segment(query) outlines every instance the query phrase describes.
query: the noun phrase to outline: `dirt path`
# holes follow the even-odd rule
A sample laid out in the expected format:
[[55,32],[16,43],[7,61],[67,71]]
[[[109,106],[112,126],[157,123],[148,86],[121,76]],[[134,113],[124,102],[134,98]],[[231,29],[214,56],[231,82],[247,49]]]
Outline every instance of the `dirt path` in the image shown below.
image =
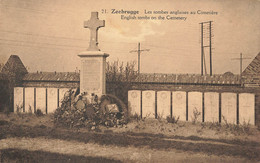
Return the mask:
[[9,138],[0,140],[0,150],[13,148],[14,149],[19,149],[33,151],[41,151],[53,153],[65,154],[70,155],[100,157],[111,158],[117,160],[125,162],[175,162],[208,162],[212,161],[217,162],[244,162],[249,160],[242,158],[226,156],[220,156],[201,154],[190,152],[182,152],[174,149],[160,150],[151,149],[143,147],[144,148],[138,148],[130,146],[124,147],[120,147],[112,145],[100,145],[93,143],[86,143],[74,141],[69,141],[56,139],[36,138]]

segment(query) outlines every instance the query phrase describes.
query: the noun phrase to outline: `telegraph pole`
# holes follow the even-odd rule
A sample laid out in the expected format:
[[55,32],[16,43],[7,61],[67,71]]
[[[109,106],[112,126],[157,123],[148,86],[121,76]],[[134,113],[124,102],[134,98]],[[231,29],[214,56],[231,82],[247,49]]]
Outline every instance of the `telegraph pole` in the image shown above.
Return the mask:
[[[212,36],[213,38],[212,33],[212,22],[214,21],[210,21],[206,22],[202,22],[198,24],[201,24],[201,74],[202,76],[204,72],[203,69],[203,62],[205,65],[205,74],[206,72],[206,68],[205,57],[204,48],[208,47],[209,49],[210,65],[210,76],[212,76],[212,68],[213,70],[212,61]],[[207,45],[205,45],[204,38],[204,25],[208,25],[209,27],[209,41]]]
[[201,23],[201,75],[203,75],[203,61],[204,53],[203,40],[203,23]]
[[242,66],[244,58],[245,59],[250,59],[252,58],[244,57],[243,56],[241,52],[240,54],[240,58],[233,58],[230,60],[240,60],[240,77],[242,74],[242,67],[244,66]]
[[149,51],[151,49],[142,49],[141,51],[140,45],[140,41],[138,44],[138,50],[134,50],[130,51],[130,53],[137,52],[138,54],[138,75],[140,75],[140,58],[141,52],[145,51]]
[[211,30],[212,32],[211,23],[213,21],[209,21],[209,44],[210,48],[209,46],[210,60],[210,76],[212,76],[212,46],[211,41],[212,43],[211,37],[212,39]]
[[244,59],[242,53],[240,53],[240,58],[232,58],[232,60],[240,60],[240,84],[242,81],[242,72],[243,66],[242,63],[243,65],[243,60],[246,59],[250,59],[252,58],[244,57]]

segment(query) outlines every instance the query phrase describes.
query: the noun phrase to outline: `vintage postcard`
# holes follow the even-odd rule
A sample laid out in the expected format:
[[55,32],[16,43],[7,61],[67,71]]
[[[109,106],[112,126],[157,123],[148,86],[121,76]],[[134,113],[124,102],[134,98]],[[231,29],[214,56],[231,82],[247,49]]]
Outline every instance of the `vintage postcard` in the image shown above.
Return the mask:
[[116,0],[0,0],[0,158],[1,162],[260,162],[260,156],[260,35],[260,0],[130,0],[126,1]]

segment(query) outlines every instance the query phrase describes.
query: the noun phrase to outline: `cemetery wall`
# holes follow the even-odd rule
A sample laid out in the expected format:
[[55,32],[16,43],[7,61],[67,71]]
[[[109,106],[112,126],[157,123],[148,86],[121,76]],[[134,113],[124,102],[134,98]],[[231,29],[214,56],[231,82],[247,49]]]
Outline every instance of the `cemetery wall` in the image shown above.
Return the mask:
[[[169,94],[169,92],[186,92],[187,96],[192,96],[192,92],[197,92],[201,95],[198,97],[202,97],[205,99],[208,93],[212,92],[213,93],[221,94],[227,92],[236,94],[243,93],[251,93],[255,94],[255,119],[256,125],[260,125],[260,89],[243,88],[236,86],[212,86],[190,85],[162,84],[160,83],[128,83],[124,85],[117,85],[119,83],[107,82],[107,93],[115,95],[121,99],[127,104],[129,96],[128,90],[134,90],[148,91],[148,94],[153,95],[146,98],[151,97],[155,101],[150,104],[146,104],[146,108],[150,108],[150,110],[144,114],[157,116],[157,112],[151,112],[156,105],[156,109],[160,112],[159,115],[162,115],[165,119],[165,115],[160,113],[171,114],[175,111],[170,110],[164,111],[161,106],[165,107],[166,105],[168,108],[168,104],[164,104],[156,101],[158,94],[163,93],[162,98],[163,99],[165,94]],[[56,86],[60,87],[50,87],[53,85],[48,85],[48,86],[39,84],[39,85],[31,84],[35,87],[18,87],[20,90],[14,94],[14,112],[16,106],[22,106],[24,112],[29,112],[29,104],[33,111],[38,108],[42,110],[42,112],[47,113],[54,112],[56,106],[59,107],[62,98],[67,90],[75,87],[69,87],[65,88],[57,84],[63,82],[56,82]],[[204,103],[202,104],[192,103],[200,100],[191,101],[188,97],[187,101],[190,102],[190,105],[197,106],[202,113],[202,105],[209,104],[206,100],[200,101]],[[184,107],[190,107],[188,102]],[[207,116],[204,115],[203,119],[207,119]],[[178,114],[183,114],[183,112],[179,111]],[[165,98],[166,101],[169,101],[169,98]],[[149,94],[149,90],[153,90]],[[41,105],[36,101],[40,101]],[[192,114],[193,110],[189,113]],[[219,96],[218,99],[222,99]],[[171,99],[172,102],[175,99]],[[22,99],[25,102],[21,102]],[[170,107],[173,107],[172,103]],[[185,119],[185,115],[182,119]],[[202,117],[200,117],[200,118],[202,122]],[[146,100],[145,98],[141,100]],[[189,91],[191,94],[189,95]],[[157,105],[161,105],[158,107]],[[189,119],[188,115],[187,119]],[[38,95],[41,94],[41,96]],[[49,98],[52,97],[52,99]]]
[[[245,88],[240,86],[239,82],[230,82],[228,81],[219,83],[217,82],[207,82],[210,80],[205,80],[205,82],[196,79],[197,82],[193,81],[189,83],[190,82],[177,83],[173,81],[163,80],[159,80],[156,82],[157,79],[153,76],[141,82],[122,82],[106,81],[106,87],[107,93],[115,95],[121,99],[124,103],[128,104],[128,90],[143,90],[166,91],[171,91],[200,92],[216,92],[220,93],[222,92],[249,93],[253,93],[257,95],[255,100],[256,104],[255,111],[256,124],[260,124],[260,88]],[[20,86],[25,87],[34,87],[55,88],[55,89],[62,88],[75,88],[79,87],[79,77],[78,73],[30,73],[25,75],[23,82]],[[178,77],[178,81],[182,80],[182,78]],[[188,79],[184,81],[189,81]]]

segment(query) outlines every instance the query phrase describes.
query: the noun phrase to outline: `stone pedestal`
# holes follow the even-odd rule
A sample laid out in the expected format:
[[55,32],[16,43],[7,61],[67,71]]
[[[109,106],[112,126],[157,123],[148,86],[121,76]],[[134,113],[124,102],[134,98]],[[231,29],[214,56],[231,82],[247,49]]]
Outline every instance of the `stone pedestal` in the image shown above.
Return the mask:
[[82,52],[78,55],[81,59],[80,81],[80,93],[87,92],[89,96],[93,93],[99,96],[100,97],[101,95],[106,93],[106,89],[105,85],[106,81],[106,59],[109,55],[103,52],[99,51],[84,51],[86,52]]

